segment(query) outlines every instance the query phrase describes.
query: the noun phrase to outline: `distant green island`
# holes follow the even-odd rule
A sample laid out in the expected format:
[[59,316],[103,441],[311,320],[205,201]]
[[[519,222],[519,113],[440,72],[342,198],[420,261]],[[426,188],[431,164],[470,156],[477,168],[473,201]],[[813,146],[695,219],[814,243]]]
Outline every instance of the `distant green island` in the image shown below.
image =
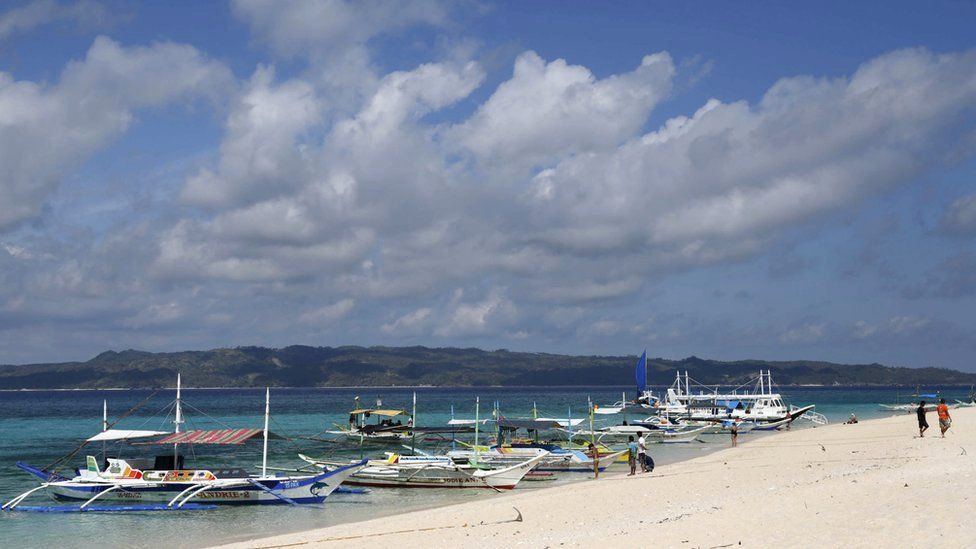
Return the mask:
[[[176,373],[180,372],[186,387],[229,387],[460,386],[601,386],[633,384],[636,356],[575,356],[502,350],[487,351],[474,348],[372,347],[347,346],[333,347],[290,346],[283,348],[245,347],[166,353],[156,353],[132,350],[103,352],[89,361],[77,362],[0,366],[0,390],[35,389],[153,388],[173,386]],[[670,384],[676,370],[688,371],[693,378],[705,384],[740,384],[755,376],[760,369],[772,371],[775,382],[784,385],[968,385],[976,383],[976,374],[941,368],[917,368],[891,367],[878,364],[839,364],[815,361],[710,360],[692,356],[681,360],[648,359],[648,383],[658,385]]]

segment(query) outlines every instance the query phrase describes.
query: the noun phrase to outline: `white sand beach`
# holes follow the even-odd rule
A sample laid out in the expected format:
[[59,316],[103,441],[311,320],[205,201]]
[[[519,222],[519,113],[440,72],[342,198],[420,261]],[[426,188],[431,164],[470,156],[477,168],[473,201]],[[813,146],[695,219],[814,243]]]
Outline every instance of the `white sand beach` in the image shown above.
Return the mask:
[[[540,490],[516,490],[511,493],[457,505],[234,544],[233,547],[338,547],[371,544],[406,547],[514,547],[560,547],[571,546],[652,547],[896,547],[973,546],[976,542],[976,408],[952,410],[954,424],[944,439],[940,438],[936,414],[929,413],[930,430],[919,439],[914,413],[849,425],[841,424],[776,433],[762,437],[740,436],[741,445],[677,464],[658,467],[652,474],[629,477],[621,473]],[[517,509],[523,520],[514,521]]]

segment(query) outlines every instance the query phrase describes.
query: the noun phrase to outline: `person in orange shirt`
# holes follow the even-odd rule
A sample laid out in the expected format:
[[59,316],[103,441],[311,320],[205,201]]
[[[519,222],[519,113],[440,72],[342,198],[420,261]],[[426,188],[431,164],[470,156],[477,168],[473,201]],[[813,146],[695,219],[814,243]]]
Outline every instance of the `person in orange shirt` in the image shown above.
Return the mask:
[[951,419],[945,399],[940,399],[940,403],[937,407],[937,411],[941,433],[942,438],[951,425]]

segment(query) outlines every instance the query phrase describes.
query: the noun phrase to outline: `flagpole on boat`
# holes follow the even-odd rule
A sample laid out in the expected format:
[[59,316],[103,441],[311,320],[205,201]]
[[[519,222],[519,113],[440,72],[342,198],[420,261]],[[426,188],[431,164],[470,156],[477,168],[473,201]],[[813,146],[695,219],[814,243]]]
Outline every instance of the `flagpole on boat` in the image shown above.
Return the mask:
[[[179,372],[177,377],[176,402],[174,424],[174,433],[181,433],[181,425],[183,422],[181,404],[181,375]],[[178,443],[174,443],[174,456],[173,469],[179,469],[178,464]]]
[[573,429],[572,421],[571,406],[567,406],[567,410],[568,438],[569,446],[572,447]]
[[595,446],[595,442],[596,442],[595,438],[594,423],[594,410],[592,401],[588,395],[589,420],[590,426],[591,439],[591,443]]
[[267,462],[268,446],[269,426],[270,404],[270,389],[269,386],[266,390],[265,414],[264,419],[263,442],[262,471],[262,478],[267,477]]
[[479,435],[480,413],[480,396],[476,396],[476,406],[475,429],[474,434],[475,456],[475,462],[477,462],[479,454]]
[[[107,399],[103,401],[103,432],[106,432],[108,429],[107,403]],[[107,458],[106,451],[106,441],[103,440],[103,460]]]
[[411,432],[412,439],[411,443],[414,455],[417,455],[416,444],[416,435],[417,421],[416,417],[417,413],[417,398],[416,391],[414,391],[412,401],[412,414],[411,418],[413,423],[413,428]]

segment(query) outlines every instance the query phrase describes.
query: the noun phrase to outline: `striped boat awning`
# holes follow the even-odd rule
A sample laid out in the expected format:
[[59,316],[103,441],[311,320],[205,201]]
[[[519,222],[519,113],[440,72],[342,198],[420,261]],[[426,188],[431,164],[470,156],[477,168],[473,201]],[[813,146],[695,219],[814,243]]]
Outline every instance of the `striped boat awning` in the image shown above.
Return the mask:
[[[174,433],[161,439],[150,442],[147,444],[204,444],[227,445],[239,445],[253,438],[263,437],[263,430],[254,428],[238,429],[196,430]],[[282,437],[270,432],[268,434],[269,439],[282,439]]]

